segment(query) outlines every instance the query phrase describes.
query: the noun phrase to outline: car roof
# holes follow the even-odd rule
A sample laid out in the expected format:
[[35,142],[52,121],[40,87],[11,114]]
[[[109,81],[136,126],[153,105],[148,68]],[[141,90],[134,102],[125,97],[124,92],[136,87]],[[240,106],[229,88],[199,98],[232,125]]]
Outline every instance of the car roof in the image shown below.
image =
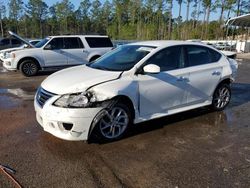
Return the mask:
[[50,37],[107,37],[108,39],[108,36],[102,35],[56,35],[54,36],[47,36]]
[[207,46],[209,46],[203,43],[197,42],[184,41],[172,40],[154,40],[152,41],[142,41],[134,43],[130,43],[129,45],[142,45],[149,46],[160,47],[164,47],[176,45],[181,45],[185,44],[186,45],[194,45]]

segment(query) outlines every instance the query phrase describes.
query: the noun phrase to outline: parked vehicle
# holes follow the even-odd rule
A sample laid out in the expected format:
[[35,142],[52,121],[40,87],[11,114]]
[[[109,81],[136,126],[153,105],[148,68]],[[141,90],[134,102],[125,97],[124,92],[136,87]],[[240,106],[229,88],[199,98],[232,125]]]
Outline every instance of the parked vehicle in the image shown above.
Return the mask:
[[128,129],[131,124],[145,121],[205,106],[209,106],[215,110],[223,110],[229,103],[231,96],[230,84],[234,79],[232,69],[237,70],[237,65],[230,62],[227,57],[215,49],[201,43],[177,41],[146,41],[121,46],[106,54],[93,63],[66,69],[53,74],[43,81],[36,94],[34,103],[37,120],[44,130],[52,134],[57,137],[67,140],[87,140],[93,134],[98,135],[99,138],[111,141],[122,137]]
[[8,58],[4,59],[3,66],[8,70],[20,70],[24,76],[31,76],[36,75],[39,70],[47,70],[56,69],[83,64],[93,61],[112,49],[113,45],[111,41],[108,36],[88,35],[65,35],[63,36],[51,36],[47,37],[35,45],[35,48],[28,49],[15,51],[8,54]]
[[[8,53],[19,50],[27,48],[29,48],[36,45],[37,43],[41,41],[42,40],[38,40],[39,39],[35,40],[32,40],[28,41],[28,44],[26,43],[18,47],[5,49],[0,51],[0,61],[4,61],[4,58],[5,60],[8,56]],[[30,45],[31,43],[32,45],[32,46]]]
[[236,49],[236,45],[230,45],[229,43],[225,42],[219,42],[215,44],[214,43],[215,48],[217,48],[219,50],[226,50],[224,51],[230,50],[231,51]]
[[20,41],[14,38],[4,38],[0,40],[0,50],[5,50],[3,49],[18,47],[22,45],[23,43]]

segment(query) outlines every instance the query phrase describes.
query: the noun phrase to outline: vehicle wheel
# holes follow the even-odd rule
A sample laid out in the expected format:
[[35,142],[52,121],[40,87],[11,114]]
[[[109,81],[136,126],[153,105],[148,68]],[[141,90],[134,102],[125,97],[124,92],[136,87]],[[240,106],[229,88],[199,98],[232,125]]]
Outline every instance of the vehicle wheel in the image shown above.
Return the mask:
[[38,67],[37,63],[36,63],[32,60],[25,60],[21,63],[20,68],[20,69],[23,75],[28,77],[36,75],[38,71]]
[[92,62],[99,58],[101,56],[95,56],[91,58],[89,62],[91,63]]
[[125,132],[126,133],[131,122],[131,113],[128,107],[122,103],[118,103],[115,105],[104,114],[99,121],[96,126],[97,133],[100,139],[103,140],[108,141],[112,141],[117,140],[124,136]]
[[211,105],[213,110],[219,111],[224,109],[229,103],[231,96],[231,90],[229,85],[227,84],[222,84],[218,86],[215,91],[213,97],[212,105]]

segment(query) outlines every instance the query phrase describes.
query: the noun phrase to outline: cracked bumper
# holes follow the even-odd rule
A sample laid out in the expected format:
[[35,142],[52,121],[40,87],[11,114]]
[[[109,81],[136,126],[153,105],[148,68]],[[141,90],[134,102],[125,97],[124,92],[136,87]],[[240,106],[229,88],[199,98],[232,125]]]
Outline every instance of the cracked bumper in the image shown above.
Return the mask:
[[[36,118],[38,122],[42,127],[45,131],[59,138],[66,140],[74,141],[81,140],[87,140],[89,132],[90,127],[93,120],[96,115],[102,108],[80,108],[76,109],[68,108],[61,108],[51,105],[59,96],[54,96],[46,102],[43,108],[34,99],[34,105],[36,113]],[[69,130],[64,127],[65,124],[72,125],[72,128]]]

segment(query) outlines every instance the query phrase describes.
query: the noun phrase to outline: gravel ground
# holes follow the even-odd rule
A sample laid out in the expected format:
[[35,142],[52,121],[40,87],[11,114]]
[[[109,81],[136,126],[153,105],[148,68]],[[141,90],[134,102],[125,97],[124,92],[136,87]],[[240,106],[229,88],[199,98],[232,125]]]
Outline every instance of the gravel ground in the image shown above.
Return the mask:
[[[44,73],[31,78],[25,78],[20,73],[4,71],[0,66],[0,164],[8,165],[16,170],[15,178],[20,182],[23,187],[89,187],[179,187],[250,187],[250,79],[249,75],[250,69],[250,60],[244,59],[239,59],[239,70],[237,79],[232,88],[232,99],[230,104],[223,112],[212,112],[205,108],[194,110],[164,118],[159,119],[140,124],[134,127],[126,138],[116,142],[104,144],[88,144],[84,142],[72,142],[61,140],[43,131],[35,120],[35,114],[33,106],[33,97],[36,89],[42,81],[50,73]],[[0,171],[0,188],[14,187],[11,181]]]

